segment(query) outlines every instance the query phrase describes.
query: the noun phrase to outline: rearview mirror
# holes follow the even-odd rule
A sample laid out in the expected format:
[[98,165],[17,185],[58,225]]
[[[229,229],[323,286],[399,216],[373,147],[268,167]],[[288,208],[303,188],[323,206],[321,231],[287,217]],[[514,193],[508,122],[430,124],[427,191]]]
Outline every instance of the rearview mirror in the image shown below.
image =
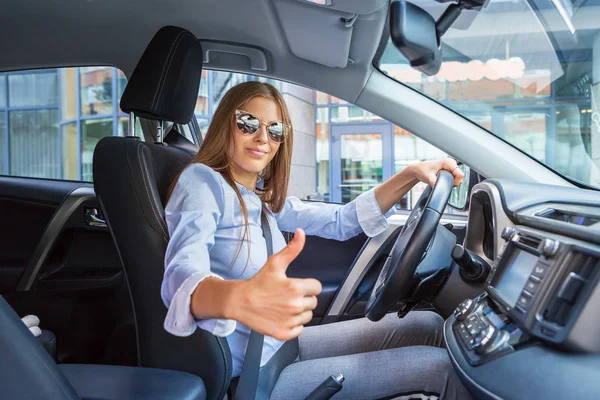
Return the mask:
[[434,18],[427,12],[418,6],[403,0],[401,1],[392,1],[390,8],[390,36],[392,41],[395,46],[408,60],[412,67],[421,71],[427,75],[436,75],[441,67],[442,55],[440,40]]

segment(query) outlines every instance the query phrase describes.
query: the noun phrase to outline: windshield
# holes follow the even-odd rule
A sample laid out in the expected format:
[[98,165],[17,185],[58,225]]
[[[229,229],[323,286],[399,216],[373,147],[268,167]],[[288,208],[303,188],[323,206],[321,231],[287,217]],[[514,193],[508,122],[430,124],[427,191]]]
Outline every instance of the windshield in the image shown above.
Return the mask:
[[[450,108],[558,172],[574,180],[600,189],[600,55],[600,1],[572,0],[491,0],[480,12],[466,10],[442,38],[443,61],[439,74],[429,77],[410,67],[408,62],[390,42],[379,60],[379,68],[386,74]],[[414,2],[437,19],[448,5],[429,0]]]

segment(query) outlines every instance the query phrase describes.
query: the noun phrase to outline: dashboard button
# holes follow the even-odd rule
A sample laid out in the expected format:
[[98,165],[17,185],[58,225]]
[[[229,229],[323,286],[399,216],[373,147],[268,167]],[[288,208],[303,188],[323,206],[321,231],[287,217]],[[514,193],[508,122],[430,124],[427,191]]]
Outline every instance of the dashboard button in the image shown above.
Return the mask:
[[547,273],[548,269],[548,265],[538,262],[535,266],[531,275],[541,279],[543,279]]
[[507,227],[509,226],[505,227],[501,233],[501,238],[507,241],[511,240],[514,235],[516,232],[516,230],[512,227]]
[[573,304],[587,280],[582,277],[575,272],[571,272],[566,279],[560,289],[558,293],[558,298],[562,299],[571,304]]
[[535,280],[530,278],[525,285],[524,291],[525,290],[533,295],[535,295],[536,294],[540,284],[539,280]]
[[558,252],[559,246],[560,248],[560,242],[552,239],[546,238],[541,242],[540,247],[543,254],[546,258],[551,258],[555,256]]
[[497,335],[498,331],[493,325],[489,325],[487,328],[479,332],[479,334],[474,338],[473,349],[479,354],[484,353],[487,348],[493,341]]
[[517,310],[525,314],[526,312],[526,310],[521,307],[517,305],[515,308]]
[[455,317],[457,321],[462,321],[466,319],[471,313],[475,305],[475,302],[471,299],[467,299],[463,301],[459,304],[459,305],[454,312],[454,317]]
[[524,293],[522,293],[518,300],[517,304],[522,308],[526,311],[529,307],[532,298],[528,295]]
[[545,327],[542,327],[540,332],[546,336],[550,337],[554,337],[556,335],[556,331],[553,330]]

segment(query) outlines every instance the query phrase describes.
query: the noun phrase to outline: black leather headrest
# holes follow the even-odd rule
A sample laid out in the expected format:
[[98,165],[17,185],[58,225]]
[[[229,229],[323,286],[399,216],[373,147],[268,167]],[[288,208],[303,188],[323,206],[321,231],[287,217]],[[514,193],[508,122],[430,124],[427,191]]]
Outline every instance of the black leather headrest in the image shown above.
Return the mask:
[[200,79],[202,71],[202,47],[197,38],[187,30],[172,26],[166,26],[159,30],[148,45],[129,80],[124,92],[120,103],[121,109],[127,113],[133,112],[140,117],[155,120],[169,121],[181,124],[187,124],[193,117],[199,89]]

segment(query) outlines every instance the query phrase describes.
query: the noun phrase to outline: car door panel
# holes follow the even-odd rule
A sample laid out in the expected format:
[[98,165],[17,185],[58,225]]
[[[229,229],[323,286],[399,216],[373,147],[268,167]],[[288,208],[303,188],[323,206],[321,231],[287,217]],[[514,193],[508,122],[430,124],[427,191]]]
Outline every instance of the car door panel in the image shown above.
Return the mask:
[[41,328],[53,331],[57,337],[58,357],[59,362],[114,363],[129,365],[136,363],[135,329],[132,309],[124,275],[116,248],[106,227],[89,225],[86,221],[85,212],[100,208],[90,183],[11,177],[0,177],[0,242],[2,246],[0,253],[0,291],[19,315],[36,314],[41,320]]
[[0,242],[2,246],[0,253],[0,293],[5,293],[15,288],[49,221],[66,194],[79,185],[73,182],[51,181],[24,178],[0,177],[0,209],[2,213],[0,217]]
[[318,297],[318,306],[313,312],[314,317],[318,319],[324,316],[330,304],[346,276],[357,255],[368,238],[362,233],[346,241],[340,241],[322,238],[315,236],[307,236],[304,249],[296,259],[290,265],[287,272],[289,277],[302,278],[316,278],[322,283],[323,291]]

